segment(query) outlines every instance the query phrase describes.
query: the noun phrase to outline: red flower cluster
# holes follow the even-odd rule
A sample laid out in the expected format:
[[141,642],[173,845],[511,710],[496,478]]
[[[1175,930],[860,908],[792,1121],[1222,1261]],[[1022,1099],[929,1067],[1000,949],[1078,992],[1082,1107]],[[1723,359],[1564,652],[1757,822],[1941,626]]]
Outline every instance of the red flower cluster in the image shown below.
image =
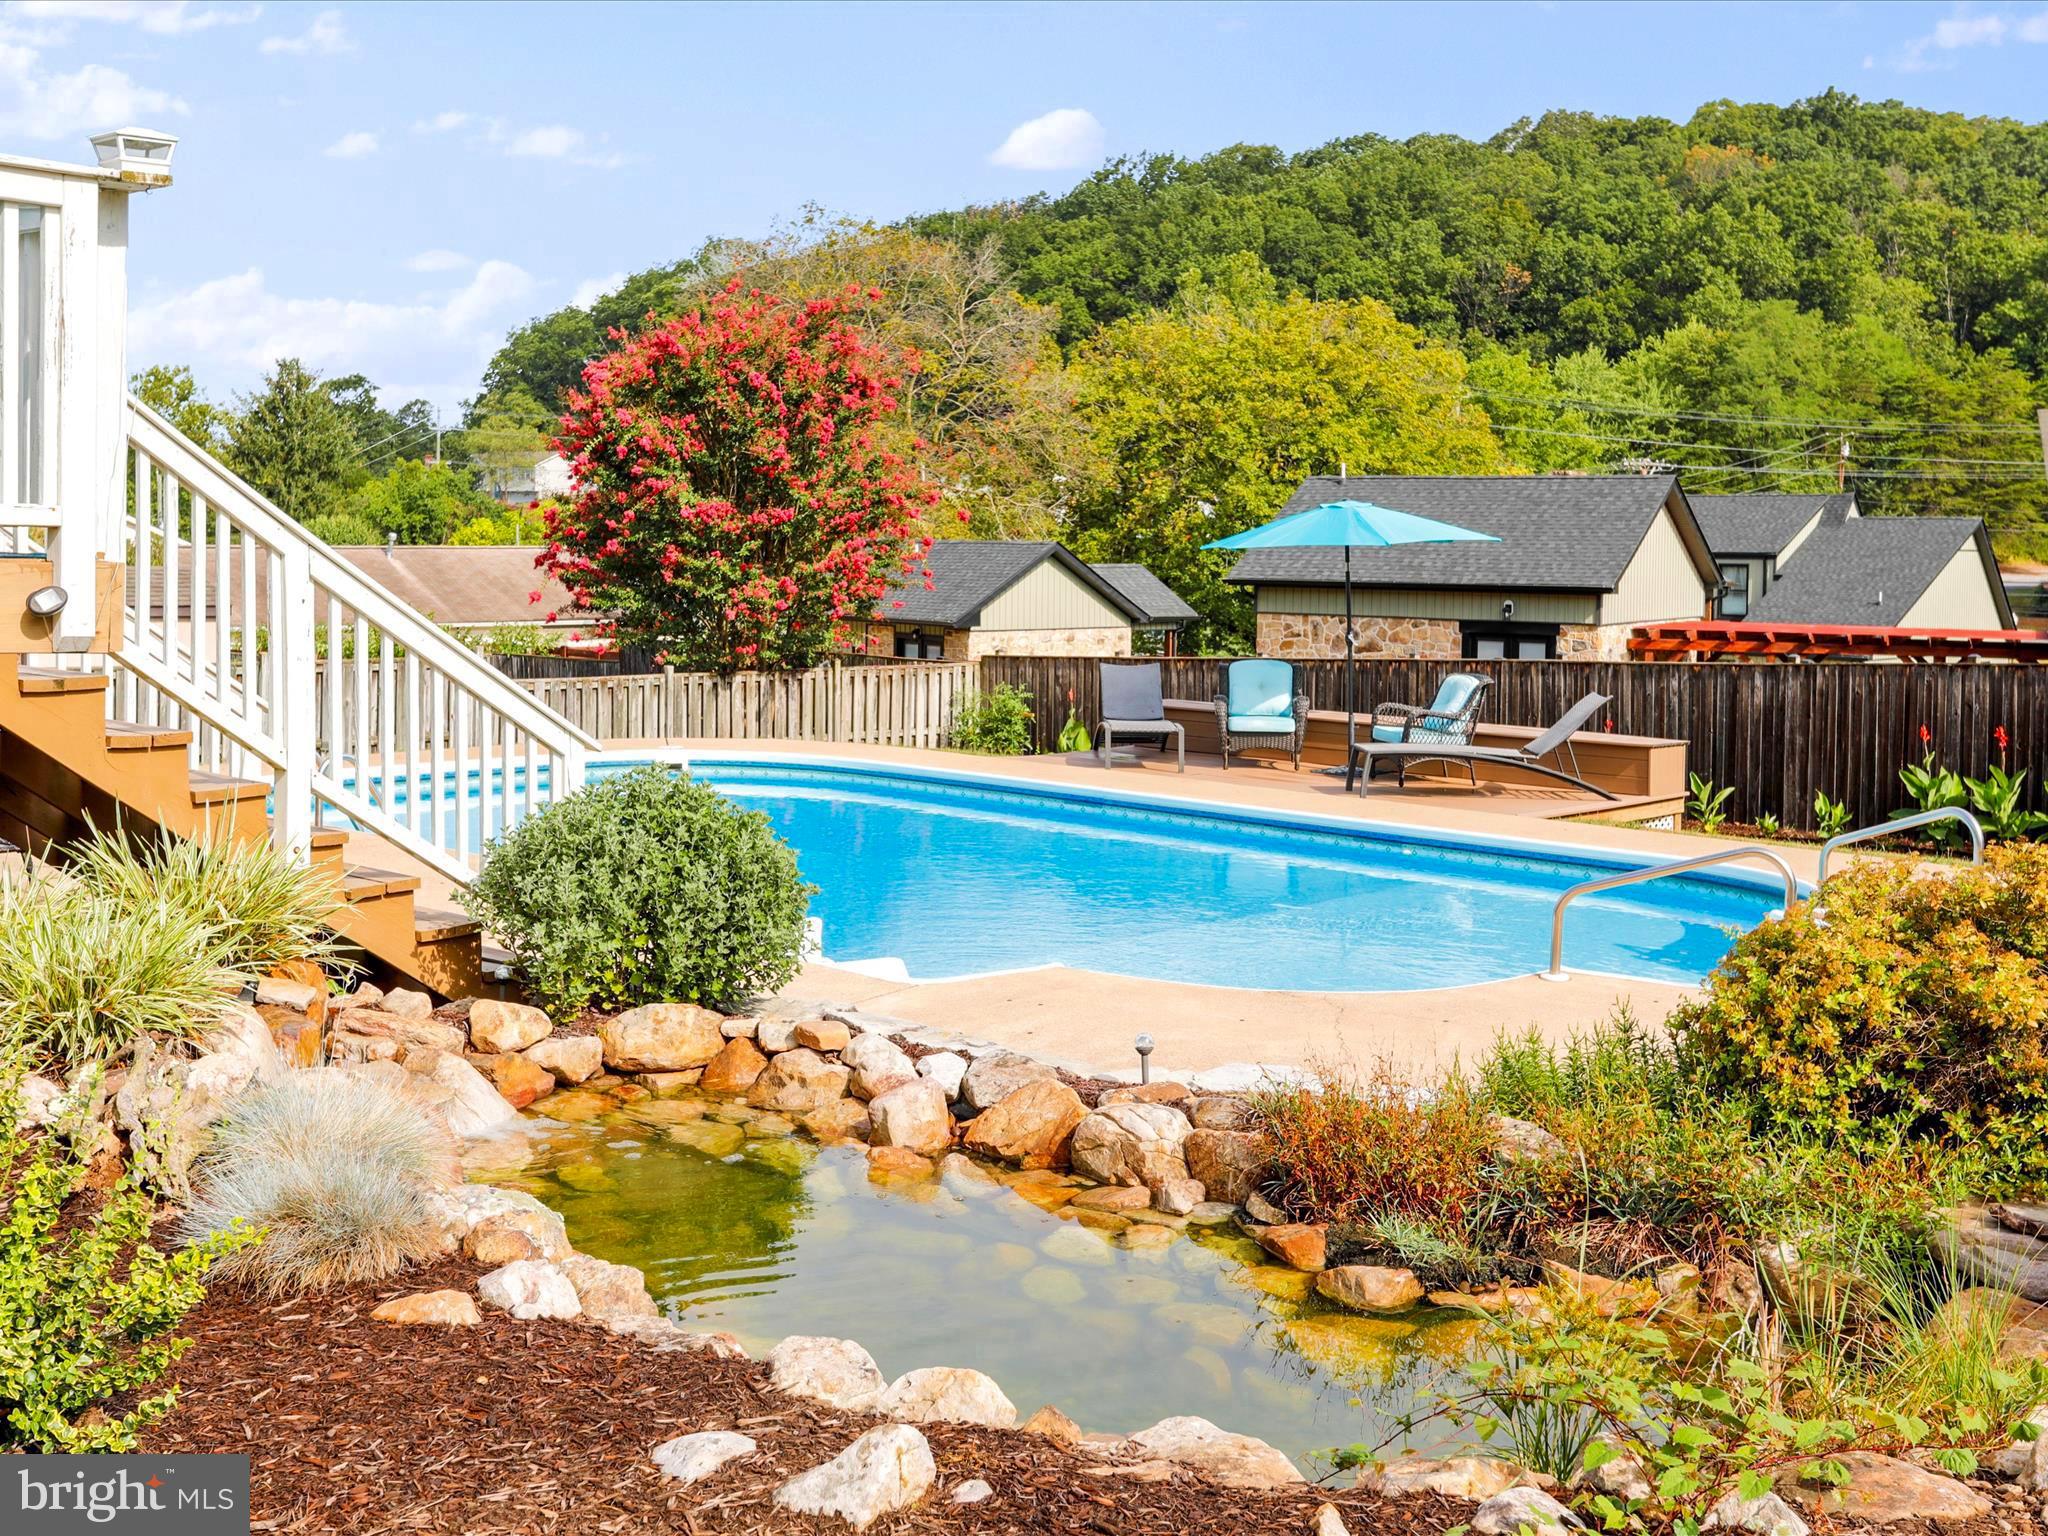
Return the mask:
[[568,459],[578,487],[573,503],[545,510],[548,541],[536,564],[563,580],[579,607],[601,616],[596,631],[613,641],[644,643],[673,664],[722,670],[809,666],[874,613],[894,578],[926,579],[919,516],[939,498],[897,456],[877,446],[875,428],[896,410],[900,370],[912,362],[863,339],[857,326],[870,297],[860,291],[799,304],[742,287],[736,279],[703,312],[649,325],[635,337],[615,330],[616,350],[590,364],[568,403],[555,446]]

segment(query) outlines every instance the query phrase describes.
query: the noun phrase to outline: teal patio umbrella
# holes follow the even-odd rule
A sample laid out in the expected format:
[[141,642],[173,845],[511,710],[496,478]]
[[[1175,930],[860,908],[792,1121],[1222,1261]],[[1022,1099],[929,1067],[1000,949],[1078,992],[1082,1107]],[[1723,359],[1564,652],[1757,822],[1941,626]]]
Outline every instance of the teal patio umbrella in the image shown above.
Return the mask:
[[1343,548],[1346,634],[1345,709],[1348,735],[1355,710],[1355,674],[1351,556],[1353,548],[1376,548],[1402,545],[1471,542],[1500,542],[1496,536],[1362,501],[1344,500],[1323,504],[1204,545],[1204,549],[1237,550],[1292,548]]

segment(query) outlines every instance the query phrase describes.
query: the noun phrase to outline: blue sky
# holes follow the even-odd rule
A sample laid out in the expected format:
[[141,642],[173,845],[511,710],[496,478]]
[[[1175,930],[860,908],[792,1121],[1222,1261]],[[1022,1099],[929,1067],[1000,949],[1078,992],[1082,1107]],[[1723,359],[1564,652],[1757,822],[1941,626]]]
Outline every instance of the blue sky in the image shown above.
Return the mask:
[[1109,154],[1271,143],[1293,151],[1353,132],[1486,134],[1550,107],[1683,118],[1712,98],[1785,101],[1830,87],[1937,108],[2039,119],[2048,103],[2048,4],[1170,5],[257,5],[228,0],[30,0],[0,8],[0,151],[84,160],[88,133],[132,122],[180,134],[174,187],[139,200],[132,227],[133,362],[187,361],[219,396],[249,388],[274,356],[297,355],[325,373],[365,371],[398,398],[421,393],[452,413],[506,329],[639,268],[692,251],[707,236],[758,233],[810,202],[871,219],[1068,187]]

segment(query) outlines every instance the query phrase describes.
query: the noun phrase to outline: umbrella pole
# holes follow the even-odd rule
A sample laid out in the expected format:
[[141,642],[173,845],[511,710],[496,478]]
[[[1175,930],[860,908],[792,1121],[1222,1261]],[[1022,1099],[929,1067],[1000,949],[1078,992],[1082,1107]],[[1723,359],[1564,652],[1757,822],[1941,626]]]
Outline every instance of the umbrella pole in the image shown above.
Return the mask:
[[1345,700],[1347,755],[1345,776],[1347,791],[1355,786],[1355,755],[1353,748],[1355,733],[1355,666],[1353,632],[1353,602],[1350,545],[1345,545],[1344,551],[1345,631]]

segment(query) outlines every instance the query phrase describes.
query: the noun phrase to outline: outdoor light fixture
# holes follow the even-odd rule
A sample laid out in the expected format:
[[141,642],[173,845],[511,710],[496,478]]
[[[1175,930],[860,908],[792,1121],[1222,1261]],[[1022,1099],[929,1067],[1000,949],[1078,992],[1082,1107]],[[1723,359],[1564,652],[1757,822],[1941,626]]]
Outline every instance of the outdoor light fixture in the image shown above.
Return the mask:
[[40,618],[54,618],[68,604],[68,594],[64,588],[54,585],[47,585],[30,593],[26,600],[27,611]]
[[167,186],[171,183],[171,164],[177,141],[176,136],[136,127],[128,127],[94,136],[90,140],[103,170],[117,173],[121,181],[144,189]]
[[1135,1037],[1134,1045],[1140,1060],[1140,1083],[1149,1083],[1149,1058],[1155,1047],[1154,1038],[1148,1033],[1141,1033]]

